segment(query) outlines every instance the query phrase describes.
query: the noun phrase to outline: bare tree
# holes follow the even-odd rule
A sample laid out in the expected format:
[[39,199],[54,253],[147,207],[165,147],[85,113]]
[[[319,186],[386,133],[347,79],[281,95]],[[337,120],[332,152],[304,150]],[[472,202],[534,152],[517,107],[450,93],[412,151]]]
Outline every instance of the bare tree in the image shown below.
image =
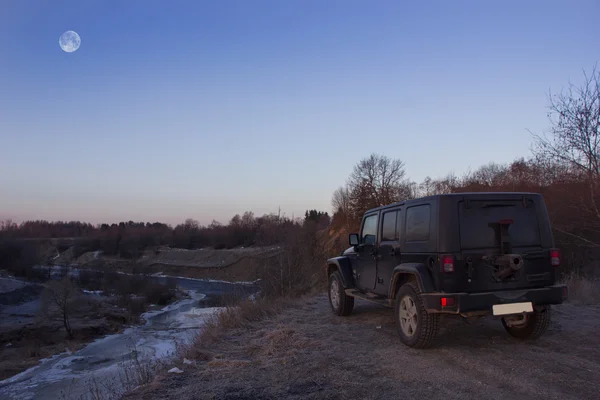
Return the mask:
[[73,339],[73,332],[70,322],[70,318],[73,312],[76,311],[76,298],[79,292],[68,275],[59,281],[51,281],[46,284],[41,296],[41,316],[50,321],[61,321],[69,338]]
[[350,195],[348,187],[341,186],[334,191],[332,198],[332,206],[334,211],[340,210],[344,212],[348,212],[350,208]]
[[332,205],[334,213],[339,212],[343,215],[343,219],[345,220],[345,225],[346,229],[349,229],[350,223],[351,209],[351,205],[350,192],[347,186],[342,186],[334,191],[332,198]]
[[254,213],[250,211],[246,211],[241,218],[241,224],[246,228],[250,228],[255,226],[256,222],[256,220],[254,216]]
[[184,229],[187,231],[195,231],[199,229],[200,225],[198,221],[191,218],[187,218],[184,223]]
[[[595,65],[590,74],[583,72],[583,82],[580,86],[570,83],[567,89],[556,95],[549,94],[549,111],[548,115],[551,125],[549,132],[543,135],[534,134],[534,155],[543,162],[560,166],[581,182],[585,182],[588,189],[586,195],[582,197],[576,206],[583,214],[578,226],[578,233],[564,231],[564,233],[577,238],[582,242],[595,247],[600,247],[600,209],[598,205],[600,200],[600,71]],[[590,233],[594,239],[590,239]]]
[[232,217],[229,223],[229,226],[233,227],[237,227],[241,226],[241,218],[239,214],[237,214],[233,217]]
[[467,184],[475,184],[487,187],[501,187],[507,182],[507,166],[492,162],[482,166],[473,172],[469,174],[467,178],[466,177]]
[[549,111],[548,115],[551,125],[549,135],[540,135],[534,134],[534,155],[554,158],[574,167],[597,179],[600,175],[600,159],[599,155],[600,133],[600,72],[595,66],[590,74],[584,72],[584,81],[580,87],[570,83],[568,89],[556,95],[549,94]]
[[211,229],[215,229],[220,228],[223,226],[219,221],[213,219],[211,223],[208,227]]
[[434,195],[435,193],[435,183],[433,179],[429,176],[428,176],[424,178],[423,182],[419,183],[418,190],[419,196],[427,196]]
[[358,215],[369,208],[391,203],[411,197],[412,191],[409,183],[405,178],[404,163],[398,159],[392,159],[388,157],[376,154],[371,154],[370,156],[358,162],[355,166],[348,182],[350,197],[354,216]]

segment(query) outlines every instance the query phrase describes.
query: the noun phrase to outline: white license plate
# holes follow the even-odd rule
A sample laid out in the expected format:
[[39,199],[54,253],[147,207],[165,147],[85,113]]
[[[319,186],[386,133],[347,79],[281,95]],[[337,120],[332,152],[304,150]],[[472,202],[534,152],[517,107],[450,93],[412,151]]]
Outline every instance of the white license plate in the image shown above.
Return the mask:
[[520,303],[500,304],[492,306],[493,315],[503,315],[518,314],[526,312],[533,312],[533,306],[531,302],[524,302]]

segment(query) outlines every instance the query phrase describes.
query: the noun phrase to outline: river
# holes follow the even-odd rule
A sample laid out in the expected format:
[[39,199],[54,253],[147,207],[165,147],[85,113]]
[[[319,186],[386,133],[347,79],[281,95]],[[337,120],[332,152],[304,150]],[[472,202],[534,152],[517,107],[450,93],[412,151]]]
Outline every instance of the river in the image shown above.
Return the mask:
[[[39,365],[0,382],[0,398],[25,400],[32,399],[47,400],[88,398],[90,384],[95,381],[108,398],[112,392],[120,392],[123,388],[123,375],[127,364],[123,361],[131,358],[132,350],[136,350],[141,360],[167,360],[173,356],[179,344],[189,343],[200,331],[207,318],[220,309],[211,306],[213,297],[237,291],[249,296],[259,289],[253,285],[201,280],[185,278],[169,278],[176,279],[178,287],[188,292],[190,298],[173,303],[160,310],[144,313],[145,324],[126,328],[122,333],[110,335],[92,342],[80,350],[73,353],[66,352],[41,361]],[[134,370],[129,366],[129,372]]]

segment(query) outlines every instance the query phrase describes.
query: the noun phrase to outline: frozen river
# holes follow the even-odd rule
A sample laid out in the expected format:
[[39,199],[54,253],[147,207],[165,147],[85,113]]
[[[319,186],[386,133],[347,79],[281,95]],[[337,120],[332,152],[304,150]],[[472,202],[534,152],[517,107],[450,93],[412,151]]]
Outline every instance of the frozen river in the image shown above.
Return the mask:
[[86,398],[90,383],[94,381],[109,388],[104,390],[121,390],[124,370],[124,360],[130,359],[134,347],[142,360],[164,360],[173,356],[179,344],[189,343],[200,331],[207,317],[220,309],[210,306],[212,297],[242,290],[245,294],[250,295],[258,290],[255,286],[181,278],[175,278],[179,287],[190,294],[190,298],[176,302],[160,310],[144,314],[145,325],[129,327],[123,333],[106,336],[91,343],[79,351],[72,353],[63,353],[41,361],[39,365],[0,382],[0,399],[32,399],[73,399]]

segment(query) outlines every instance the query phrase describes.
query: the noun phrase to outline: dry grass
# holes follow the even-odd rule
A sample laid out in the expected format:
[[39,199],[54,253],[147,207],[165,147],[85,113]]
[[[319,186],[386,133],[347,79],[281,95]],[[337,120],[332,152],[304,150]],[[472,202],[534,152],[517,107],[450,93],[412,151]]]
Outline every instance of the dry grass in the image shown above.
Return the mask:
[[586,277],[577,272],[572,272],[563,279],[563,283],[567,284],[569,293],[569,301],[585,305],[600,304],[600,280]]
[[[274,330],[265,330],[260,328],[269,320],[276,319],[283,311],[300,303],[301,299],[288,297],[280,298],[259,298],[254,301],[248,300],[239,301],[235,296],[224,298],[224,309],[207,320],[202,332],[191,346],[181,346],[176,357],[179,361],[171,363],[184,370],[204,376],[200,380],[207,379],[212,371],[220,371],[227,374],[240,369],[251,367],[255,364],[257,358],[264,360],[269,358],[288,359],[297,352],[296,347],[306,348],[304,338],[300,338],[293,329],[281,326]],[[134,397],[154,388],[162,388],[164,382],[174,378],[169,374],[161,373],[148,385],[142,385],[126,394],[124,398]],[[248,332],[261,332],[258,342],[253,340],[231,347],[229,341]],[[193,360],[192,365],[186,365],[180,361],[185,358]],[[285,361],[277,361],[285,366]]]
[[280,359],[285,364],[302,352],[308,350],[317,346],[317,344],[304,335],[304,333],[289,325],[279,324],[276,328],[264,335],[264,340],[256,344],[255,349],[258,353],[259,359],[267,360],[271,359],[275,360]]
[[209,318],[202,332],[196,340],[196,345],[190,348],[190,352],[189,356],[195,358],[202,358],[202,351],[205,351],[204,346],[219,340],[223,338],[226,331],[235,329],[246,328],[253,323],[275,315],[295,303],[293,299],[289,298],[260,298],[254,301],[248,300],[241,301],[236,305],[228,306],[222,311]]
[[75,394],[73,382],[61,393],[60,400],[119,400],[127,393],[137,388],[149,384],[154,378],[157,369],[164,369],[167,365],[158,360],[149,358],[142,356],[135,345],[133,345],[128,356],[123,359],[118,365],[119,371],[118,376],[107,379],[98,379],[92,375],[92,376],[84,381],[83,393]]

